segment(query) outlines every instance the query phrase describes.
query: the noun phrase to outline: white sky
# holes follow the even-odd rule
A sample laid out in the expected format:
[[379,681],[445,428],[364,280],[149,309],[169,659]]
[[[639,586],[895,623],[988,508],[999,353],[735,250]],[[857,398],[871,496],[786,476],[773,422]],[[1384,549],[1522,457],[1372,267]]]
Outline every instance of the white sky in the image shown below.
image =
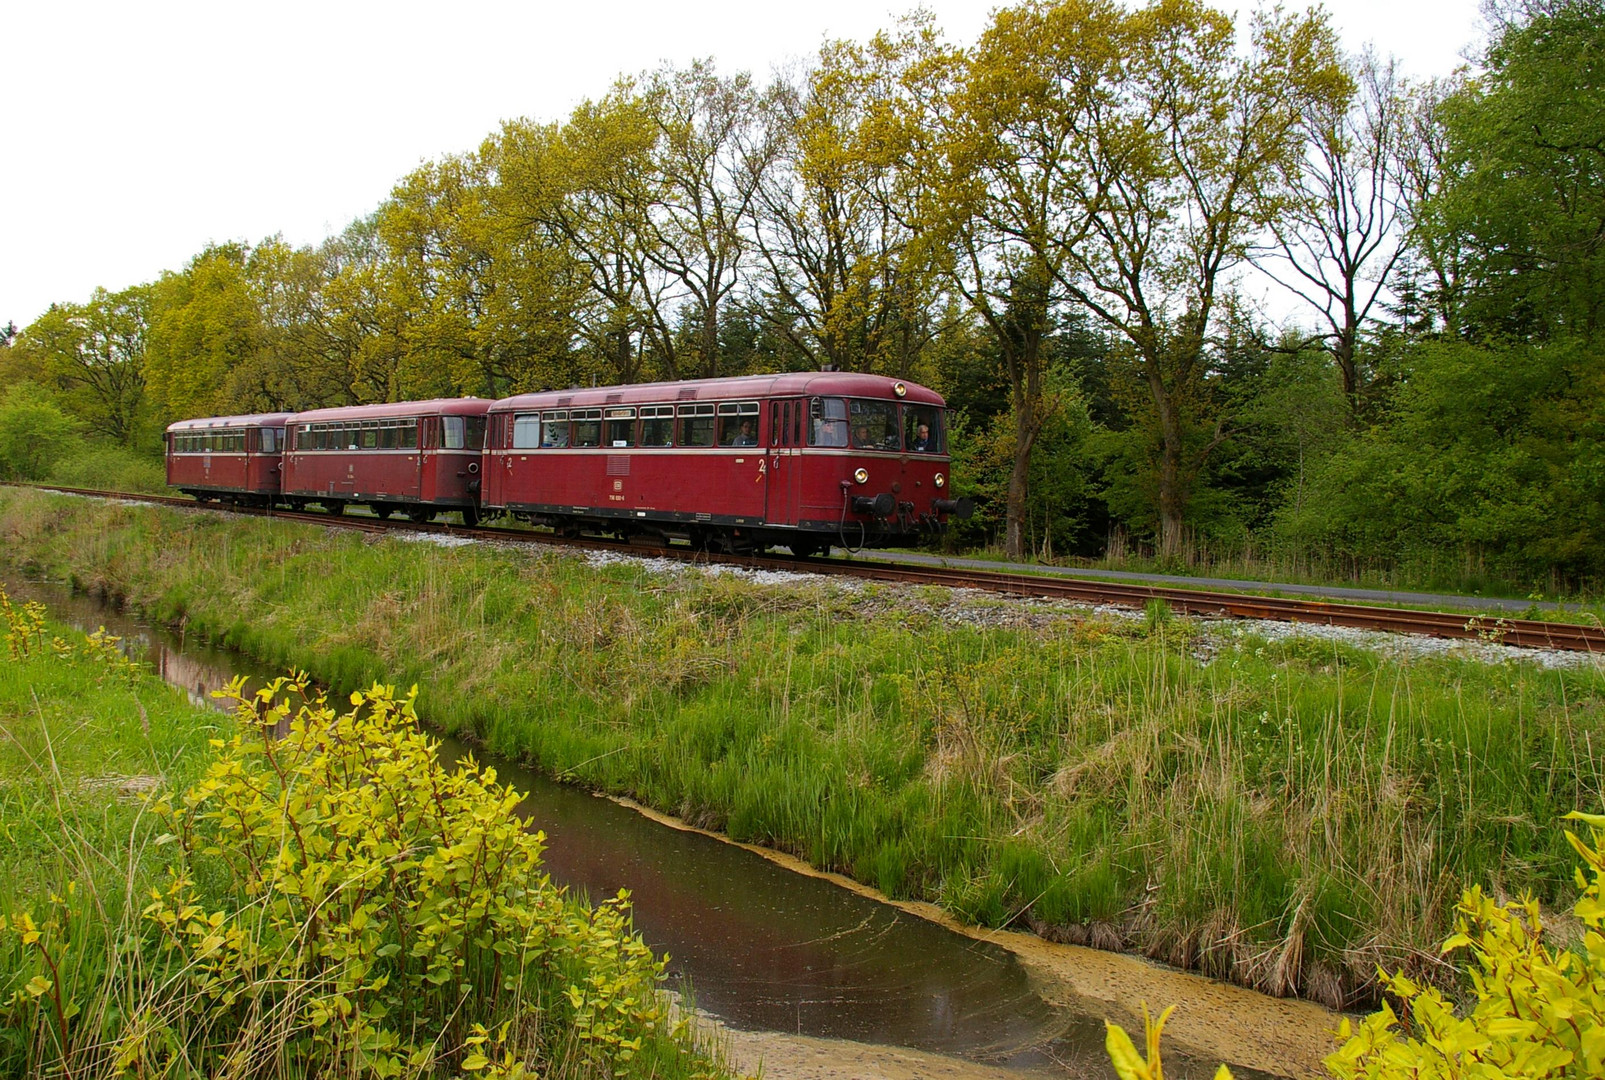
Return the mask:
[[[419,2],[152,0],[12,0],[0,22],[0,321],[26,326],[55,300],[84,301],[97,285],[116,290],[181,267],[210,241],[257,240],[278,232],[295,245],[312,244],[376,207],[397,180],[424,159],[473,148],[506,117],[560,118],[582,99],[602,94],[617,74],[711,55],[723,71],[749,70],[762,77],[830,37],[866,38],[915,4],[883,0],[680,0]],[[1477,0],[1327,0],[1347,49],[1373,42],[1380,53],[1398,55],[1410,76],[1447,75],[1479,32]],[[996,0],[924,0],[951,41],[973,42]]]

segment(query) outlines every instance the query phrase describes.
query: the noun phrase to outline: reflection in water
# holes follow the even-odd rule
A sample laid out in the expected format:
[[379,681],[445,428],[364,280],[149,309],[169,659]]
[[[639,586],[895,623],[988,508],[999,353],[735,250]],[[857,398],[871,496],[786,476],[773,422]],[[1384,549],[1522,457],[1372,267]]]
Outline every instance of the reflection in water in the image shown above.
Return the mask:
[[[545,864],[553,879],[595,899],[630,890],[636,926],[653,949],[670,954],[670,974],[691,984],[699,1007],[736,1027],[894,1045],[1001,1064],[1037,1075],[1108,1077],[1102,1020],[1049,1005],[1032,989],[1026,971],[1013,954],[816,878],[797,874],[740,847],[657,823],[633,810],[481,754],[502,779],[529,793],[522,810],[549,837]],[[6,586],[16,599],[42,599],[56,618],[90,631],[103,623],[199,705],[220,705],[208,695],[250,664],[247,658],[181,640],[56,586]],[[1176,1077],[1209,1076],[1213,1068],[1173,1053],[1166,1062]],[[441,755],[454,762],[467,749],[450,739],[442,741]],[[1265,1074],[1237,1068],[1244,1079]]]

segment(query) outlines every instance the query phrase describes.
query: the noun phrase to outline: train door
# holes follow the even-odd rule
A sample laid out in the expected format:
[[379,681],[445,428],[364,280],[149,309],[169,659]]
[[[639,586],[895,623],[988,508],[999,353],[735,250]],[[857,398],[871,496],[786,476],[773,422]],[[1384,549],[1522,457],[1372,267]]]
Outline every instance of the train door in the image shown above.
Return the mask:
[[418,455],[419,471],[418,499],[423,502],[431,502],[439,497],[438,471],[440,456],[432,452],[440,446],[440,421],[438,416],[421,417],[419,435],[420,451]]
[[782,399],[770,401],[768,481],[766,488],[766,522],[778,525],[795,525],[798,521],[803,459],[799,451],[802,444],[803,418],[803,402],[799,399]]

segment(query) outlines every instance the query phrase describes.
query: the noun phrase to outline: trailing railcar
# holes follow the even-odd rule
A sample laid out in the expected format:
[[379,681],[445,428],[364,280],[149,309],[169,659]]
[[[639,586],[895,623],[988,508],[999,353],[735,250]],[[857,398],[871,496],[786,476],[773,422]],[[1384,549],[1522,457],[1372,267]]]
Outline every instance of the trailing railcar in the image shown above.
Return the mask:
[[289,419],[284,471],[283,497],[298,509],[313,502],[338,515],[350,504],[367,504],[381,519],[399,511],[422,523],[442,512],[460,511],[466,524],[477,523],[482,449],[489,399],[459,398],[322,409],[295,414]]
[[837,544],[849,547],[909,545],[944,527],[950,516],[968,514],[968,501],[950,498],[944,399],[935,392],[912,383],[866,374],[810,372],[525,394],[497,401],[489,410],[482,505],[489,513],[506,513],[567,532],[587,531],[662,539],[680,538],[718,550],[751,551],[781,544],[803,557]]
[[285,427],[292,414],[272,413],[178,421],[168,426],[165,433],[167,483],[201,501],[211,500],[262,507],[271,506],[279,499]]

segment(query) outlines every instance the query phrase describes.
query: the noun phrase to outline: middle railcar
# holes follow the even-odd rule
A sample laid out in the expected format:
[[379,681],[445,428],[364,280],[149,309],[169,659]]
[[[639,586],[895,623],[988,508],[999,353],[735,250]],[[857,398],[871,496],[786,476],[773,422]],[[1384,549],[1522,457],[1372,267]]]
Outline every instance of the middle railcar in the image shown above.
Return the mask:
[[911,545],[968,510],[968,503],[949,498],[944,401],[937,393],[915,384],[867,374],[810,372],[536,393],[500,400],[489,409],[482,507],[570,532],[585,530],[628,536],[689,539],[695,545],[743,552],[780,544],[805,557],[837,544],[850,547]]
[[313,502],[338,515],[350,504],[367,504],[382,519],[399,511],[422,523],[440,512],[460,511],[466,524],[477,523],[481,464],[488,399],[458,398],[321,409],[296,414],[289,419],[283,469],[282,497],[297,509]]

